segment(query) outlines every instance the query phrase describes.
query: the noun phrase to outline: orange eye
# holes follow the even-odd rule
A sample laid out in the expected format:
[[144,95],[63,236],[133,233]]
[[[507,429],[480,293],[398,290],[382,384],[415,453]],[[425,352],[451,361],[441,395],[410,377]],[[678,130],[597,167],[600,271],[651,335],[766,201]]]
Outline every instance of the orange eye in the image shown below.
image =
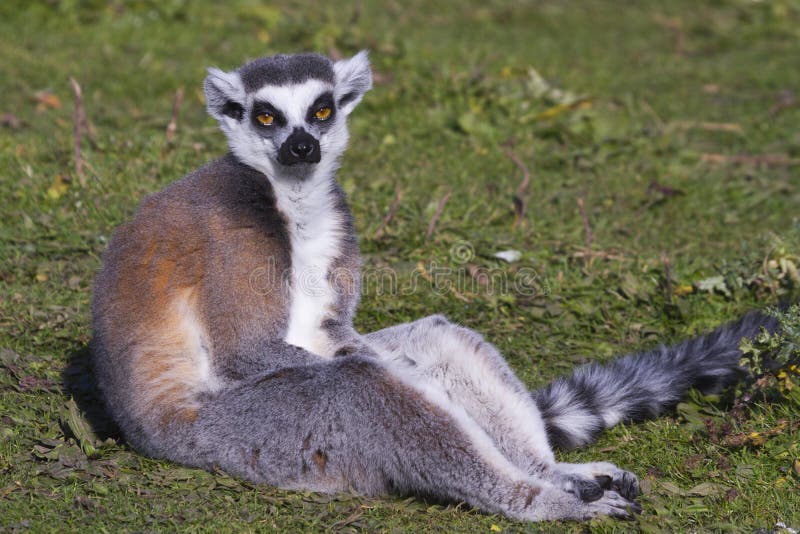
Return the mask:
[[328,119],[331,115],[332,111],[332,109],[328,107],[323,107],[316,111],[315,114],[316,119],[323,121]]
[[267,126],[271,125],[274,121],[274,117],[267,113],[263,113],[265,114],[261,114],[256,117],[259,123],[263,125]]

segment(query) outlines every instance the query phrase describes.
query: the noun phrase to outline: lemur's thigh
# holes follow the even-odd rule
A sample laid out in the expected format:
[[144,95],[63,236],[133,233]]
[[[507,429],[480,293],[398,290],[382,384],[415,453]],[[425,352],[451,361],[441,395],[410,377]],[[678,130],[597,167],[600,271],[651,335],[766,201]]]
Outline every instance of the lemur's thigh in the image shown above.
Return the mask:
[[541,473],[554,463],[554,458],[547,440],[546,431],[540,414],[528,390],[515,375],[497,349],[476,332],[452,323],[439,314],[416,321],[392,327],[367,335],[367,341],[390,366],[409,374],[434,380],[454,402],[462,406],[471,417],[489,434],[506,456],[516,465],[530,473]]
[[497,349],[476,332],[449,322],[444,316],[434,315],[417,321],[388,328],[365,336],[367,341],[383,359],[400,372],[438,384],[451,400],[461,406],[492,439],[505,457],[525,472],[546,477],[563,487],[576,486],[584,499],[601,498],[604,489],[615,489],[627,498],[634,498],[638,493],[638,484],[635,475],[606,462],[583,464],[564,464],[556,462],[548,442],[544,425],[539,411],[526,387],[515,375]]
[[551,480],[532,477],[517,468],[500,453],[492,439],[439,389],[410,384],[378,362],[360,356],[346,357],[315,365],[285,369],[263,377],[255,377],[210,398],[191,427],[192,439],[177,439],[169,456],[192,465],[213,466],[257,482],[265,482],[287,488],[332,492],[349,490],[372,495],[388,493],[428,495],[453,501],[464,501],[486,511],[528,520],[586,518],[605,514],[627,516],[632,504],[615,492],[605,492],[598,500],[584,500],[579,486],[554,484]]

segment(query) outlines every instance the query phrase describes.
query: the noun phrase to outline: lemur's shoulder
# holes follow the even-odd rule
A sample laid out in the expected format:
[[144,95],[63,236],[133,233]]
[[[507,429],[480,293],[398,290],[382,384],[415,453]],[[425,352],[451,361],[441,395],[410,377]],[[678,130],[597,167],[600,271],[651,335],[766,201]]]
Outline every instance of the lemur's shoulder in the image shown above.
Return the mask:
[[242,163],[230,153],[222,157],[212,161],[172,183],[163,189],[144,198],[137,212],[137,217],[141,211],[149,216],[163,210],[173,213],[177,211],[186,211],[198,214],[211,210],[217,213],[223,213],[227,210],[234,210],[248,206],[269,210],[275,207],[275,195],[268,179],[265,175],[249,166]]
[[[290,251],[283,216],[276,210],[274,193],[266,177],[229,154],[211,162],[142,200],[133,217],[115,231],[104,258],[107,273],[137,279],[137,287],[149,286],[148,280],[168,278],[153,273],[170,273],[170,282],[178,282],[175,277],[182,273],[186,279],[181,281],[179,286],[208,276],[208,265],[227,260],[232,273],[254,269],[273,258],[276,267],[283,268]],[[177,286],[163,283],[164,289]],[[236,266],[229,263],[236,257]]]

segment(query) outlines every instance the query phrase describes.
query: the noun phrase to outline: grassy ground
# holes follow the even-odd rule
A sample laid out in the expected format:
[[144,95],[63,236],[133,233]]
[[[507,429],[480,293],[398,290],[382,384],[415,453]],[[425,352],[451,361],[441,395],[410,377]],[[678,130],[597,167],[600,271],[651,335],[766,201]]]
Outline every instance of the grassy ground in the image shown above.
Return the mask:
[[[368,270],[393,269],[404,295],[390,298],[367,286],[357,322],[366,331],[438,311],[483,332],[506,353],[513,367],[532,388],[582,362],[681,338],[775,301],[797,286],[795,266],[800,250],[800,67],[800,4],[793,0],[646,3],[538,1],[360,2],[325,8],[310,0],[274,3],[155,1],[6,1],[0,4],[0,263],[0,531],[249,531],[276,530],[527,531],[535,527],[462,509],[416,501],[282,492],[137,456],[123,444],[88,437],[69,393],[95,418],[83,363],[90,334],[88,305],[92,278],[111,230],[130,215],[141,198],[225,151],[223,136],[205,115],[200,88],[206,65],[234,68],[246,58],[281,51],[313,50],[342,55],[370,47],[378,82],[352,118],[352,142],[339,177],[351,198]],[[721,403],[696,398],[669,418],[613,429],[592,447],[560,456],[571,461],[610,459],[642,476],[644,513],[634,522],[543,525],[542,530],[770,530],[778,521],[800,527],[800,450],[797,412],[782,404],[764,405],[734,419]],[[71,75],[80,83],[97,142],[83,144],[84,180],[74,172]],[[523,166],[530,171],[525,214],[516,218],[512,199],[524,176]],[[174,140],[165,138],[177,89],[185,89]],[[504,249],[521,251],[521,260],[509,264],[492,257]],[[441,267],[449,269],[449,284],[428,282]],[[425,235],[446,195],[448,199],[429,236]]]

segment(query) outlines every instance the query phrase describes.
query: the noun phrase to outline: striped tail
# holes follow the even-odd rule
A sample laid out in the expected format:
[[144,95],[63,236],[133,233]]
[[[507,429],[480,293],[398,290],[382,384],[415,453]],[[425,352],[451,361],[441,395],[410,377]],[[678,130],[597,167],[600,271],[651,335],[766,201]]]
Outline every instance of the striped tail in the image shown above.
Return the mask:
[[711,332],[669,347],[662,346],[643,353],[624,356],[605,364],[592,363],[578,368],[570,376],[557,379],[544,388],[532,394],[543,416],[551,445],[564,449],[569,449],[591,443],[600,432],[622,422],[633,422],[655,417],[677,404],[692,386],[705,393],[716,392],[736,381],[738,375],[736,371],[741,354],[738,348],[741,338],[756,335],[762,326],[774,331],[777,326],[776,320],[759,312],[751,312],[737,322],[722,326]]

